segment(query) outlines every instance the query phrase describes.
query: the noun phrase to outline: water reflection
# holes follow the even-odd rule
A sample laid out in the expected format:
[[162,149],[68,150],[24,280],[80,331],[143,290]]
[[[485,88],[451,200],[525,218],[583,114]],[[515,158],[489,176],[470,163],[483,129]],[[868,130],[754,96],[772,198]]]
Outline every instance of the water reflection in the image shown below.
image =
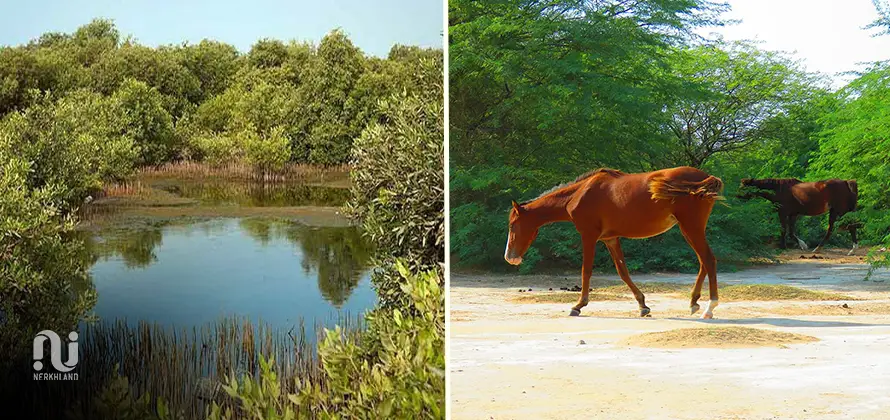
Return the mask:
[[127,223],[126,227],[108,228],[83,234],[99,296],[96,313],[104,319],[120,317],[195,325],[216,319],[222,314],[236,314],[259,317],[275,324],[277,318],[282,324],[302,316],[308,319],[329,318],[342,309],[356,314],[373,307],[376,298],[370,284],[368,262],[372,251],[357,227],[309,227],[288,220],[254,217],[250,218],[178,219]]
[[324,297],[335,305],[340,306],[349,296],[358,283],[359,273],[363,270],[371,255],[370,249],[366,244],[358,229],[322,228],[317,228],[310,231],[302,229],[291,229],[288,233],[289,238],[295,243],[299,244],[303,251],[303,258],[301,262],[304,272],[308,273],[312,270],[317,270],[319,289]]
[[235,205],[251,207],[310,206],[340,206],[350,198],[349,189],[317,186],[289,183],[243,183],[221,182],[187,182],[178,180],[174,183],[166,184],[156,184],[157,188],[170,192],[182,197],[195,199],[206,205]]

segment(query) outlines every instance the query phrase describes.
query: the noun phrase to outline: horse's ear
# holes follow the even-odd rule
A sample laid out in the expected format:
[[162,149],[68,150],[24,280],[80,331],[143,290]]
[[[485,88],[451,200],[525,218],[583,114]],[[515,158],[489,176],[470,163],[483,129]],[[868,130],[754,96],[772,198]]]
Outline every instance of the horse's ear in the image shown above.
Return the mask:
[[521,212],[521,208],[519,204],[514,200],[513,199],[512,204],[513,208],[518,212]]

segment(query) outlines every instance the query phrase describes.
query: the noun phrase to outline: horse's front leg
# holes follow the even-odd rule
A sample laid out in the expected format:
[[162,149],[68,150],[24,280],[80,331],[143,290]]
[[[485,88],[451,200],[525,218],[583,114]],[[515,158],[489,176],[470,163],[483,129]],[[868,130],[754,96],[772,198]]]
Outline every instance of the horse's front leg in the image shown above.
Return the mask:
[[633,282],[629,275],[629,272],[626,266],[624,255],[618,238],[609,239],[604,241],[611,255],[617,271],[620,277],[630,289],[638,303],[641,317],[645,317],[650,316],[650,309],[645,303],[645,296]]
[[577,304],[573,306],[570,312],[570,316],[579,316],[581,309],[589,303],[590,279],[592,275],[592,270],[594,261],[596,242],[598,239],[599,234],[588,234],[582,233],[583,251],[582,282],[582,286],[581,295]]
[[787,220],[787,215],[780,211],[779,216],[781,228],[780,237],[780,249],[787,249],[787,243],[786,241],[788,225]]

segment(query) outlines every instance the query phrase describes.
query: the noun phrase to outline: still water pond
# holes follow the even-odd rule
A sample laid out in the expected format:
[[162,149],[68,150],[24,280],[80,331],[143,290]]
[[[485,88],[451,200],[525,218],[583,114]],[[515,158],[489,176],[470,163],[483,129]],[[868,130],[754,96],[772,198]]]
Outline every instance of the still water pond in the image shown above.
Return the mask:
[[[269,324],[276,329],[289,329],[304,319],[308,326],[319,323],[326,326],[333,326],[338,319],[359,315],[376,305],[376,295],[370,283],[370,248],[357,227],[341,224],[337,226],[311,226],[289,218],[271,217],[189,217],[147,218],[132,217],[122,222],[83,232],[93,263],[91,271],[98,298],[94,313],[103,321],[122,319],[133,325],[142,321],[180,328],[189,328],[215,322],[225,317],[243,317]],[[170,188],[171,192],[191,197],[200,196],[201,205],[224,202],[230,205],[259,206],[291,205],[292,197],[267,200],[257,195],[256,189],[245,189],[253,198],[245,202],[244,196],[214,189],[184,189]],[[312,197],[328,205],[343,199],[321,189],[311,194],[298,190],[299,195]]]

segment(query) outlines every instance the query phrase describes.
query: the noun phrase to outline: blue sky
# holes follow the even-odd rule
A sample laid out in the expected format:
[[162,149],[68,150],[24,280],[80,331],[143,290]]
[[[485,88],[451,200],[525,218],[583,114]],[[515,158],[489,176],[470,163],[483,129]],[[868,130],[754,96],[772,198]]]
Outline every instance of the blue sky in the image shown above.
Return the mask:
[[834,88],[840,87],[854,77],[836,73],[860,69],[864,63],[890,59],[890,36],[871,37],[877,31],[861,29],[879,17],[871,0],[728,0],[732,10],[725,18],[742,20],[740,24],[718,28],[705,28],[699,32],[703,34],[714,32],[721,34],[728,40],[750,39],[760,41],[760,47],[764,49],[784,51],[799,59],[809,71],[824,73],[832,77]]
[[69,33],[97,16],[112,19],[123,36],[132,35],[139,43],[151,46],[184,42],[196,43],[207,38],[229,43],[245,53],[256,40],[266,37],[287,40],[293,39],[317,42],[330,30],[341,27],[353,42],[367,54],[385,56],[394,43],[442,48],[443,42],[443,0],[300,0],[200,1],[146,0],[130,1],[116,0],[33,0],[25,1],[3,0],[0,16],[0,45],[20,45],[49,31]]

